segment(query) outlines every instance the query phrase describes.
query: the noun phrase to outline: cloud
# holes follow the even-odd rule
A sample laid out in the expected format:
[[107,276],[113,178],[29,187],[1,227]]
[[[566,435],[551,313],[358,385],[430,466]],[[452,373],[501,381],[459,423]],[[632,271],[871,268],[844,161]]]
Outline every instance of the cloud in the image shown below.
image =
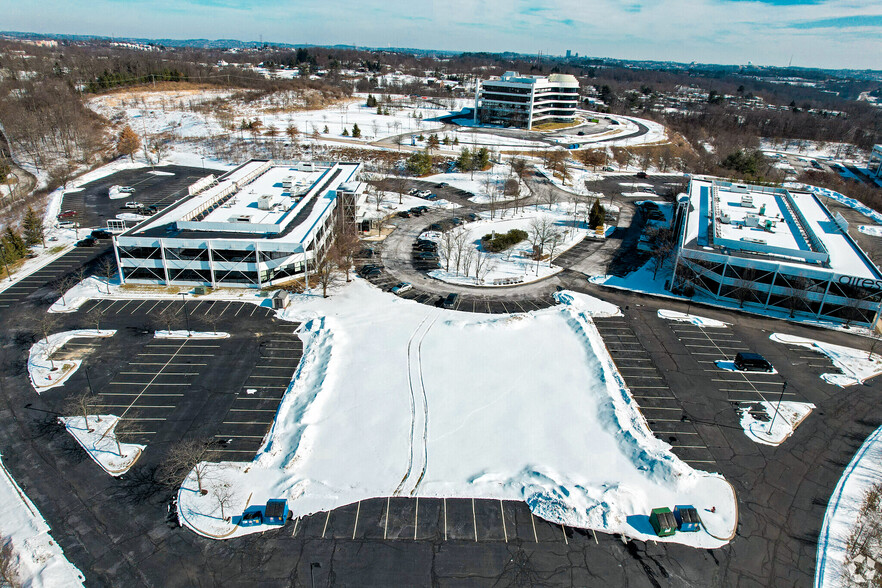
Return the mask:
[[826,18],[810,21],[793,23],[789,26],[796,29],[841,28],[882,27],[882,15],[855,15],[853,16]]

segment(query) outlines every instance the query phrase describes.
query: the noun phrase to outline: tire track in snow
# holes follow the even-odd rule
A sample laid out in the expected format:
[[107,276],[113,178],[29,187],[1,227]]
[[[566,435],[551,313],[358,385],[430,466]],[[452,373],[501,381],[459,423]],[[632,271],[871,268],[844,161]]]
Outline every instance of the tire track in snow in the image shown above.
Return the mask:
[[422,438],[423,452],[423,462],[421,471],[417,481],[410,493],[411,497],[415,495],[426,473],[428,460],[427,449],[428,423],[428,401],[424,381],[421,360],[421,351],[423,342],[426,336],[436,321],[441,312],[438,311],[432,321],[424,331],[419,340],[417,347],[417,367],[419,374],[419,382],[422,396],[424,413]]
[[428,319],[430,315],[426,315],[412,334],[407,345],[407,361],[408,379],[410,394],[411,416],[411,425],[407,468],[401,480],[392,495],[398,497],[411,474],[412,470],[414,453],[414,435],[416,427],[416,396],[413,383],[413,374],[411,356],[411,352],[414,340]]

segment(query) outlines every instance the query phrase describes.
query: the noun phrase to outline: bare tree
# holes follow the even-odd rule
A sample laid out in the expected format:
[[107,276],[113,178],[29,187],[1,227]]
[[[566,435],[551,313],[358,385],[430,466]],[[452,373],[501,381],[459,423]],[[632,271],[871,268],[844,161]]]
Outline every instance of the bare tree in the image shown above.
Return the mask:
[[455,272],[459,274],[461,265],[464,259],[464,255],[468,245],[467,241],[468,235],[465,231],[456,231],[453,237]]
[[101,324],[106,314],[105,310],[101,306],[99,303],[92,308],[87,313],[86,317],[90,324],[94,324],[95,330],[100,330]]
[[61,300],[63,305],[67,306],[66,297],[66,293],[78,283],[77,277],[72,274],[68,274],[57,280],[54,285],[56,290],[60,293]]
[[493,258],[488,253],[479,248],[475,253],[474,257],[475,271],[475,275],[477,283],[482,283],[487,274],[494,268]]
[[128,418],[119,418],[113,427],[108,429],[104,435],[111,435],[116,445],[118,455],[122,458],[121,444],[133,442],[140,433],[142,433],[142,429],[138,421],[134,420],[135,415],[131,414]]
[[0,537],[0,585],[11,588],[18,588],[22,585],[17,572],[17,557],[10,537]]
[[220,315],[212,313],[211,314],[205,315],[203,319],[209,326],[212,330],[213,333],[218,334],[218,326],[221,321]]
[[354,262],[356,254],[361,244],[360,240],[356,232],[354,224],[349,222],[344,219],[339,219],[335,231],[334,242],[328,253],[333,259],[338,269],[344,271],[346,283],[350,281],[350,272]]
[[198,490],[202,495],[208,494],[203,484],[208,465],[206,459],[213,443],[209,439],[199,438],[182,440],[171,447],[167,453],[166,457],[159,470],[162,477],[166,482],[175,485],[179,484],[192,472],[196,478]]
[[554,206],[559,200],[560,198],[559,194],[555,188],[551,185],[546,185],[543,190],[542,197],[543,202],[550,208]]
[[159,312],[155,314],[155,318],[160,325],[161,326],[165,326],[167,331],[172,332],[172,326],[176,318],[177,311],[173,303],[170,303],[163,307]]
[[97,414],[99,401],[96,395],[92,394],[87,390],[67,399],[63,407],[63,411],[68,414],[80,416],[84,419],[84,425],[90,433],[94,430],[89,427],[88,417],[94,414],[99,422],[101,421],[100,415]]
[[211,485],[211,493],[217,502],[221,512],[221,518],[227,520],[225,513],[226,509],[230,508],[237,499],[238,497],[235,486],[226,481],[218,481]]
[[322,288],[322,297],[327,298],[327,289],[336,282],[338,275],[338,267],[336,261],[330,253],[326,251],[326,254],[321,256],[318,261],[314,266],[314,274],[317,278]]
[[442,233],[439,243],[439,253],[445,262],[445,271],[449,272],[451,261],[455,255],[456,246],[455,235],[453,231],[447,231]]
[[548,239],[549,249],[549,261],[548,259],[549,266],[551,266],[554,258],[554,254],[557,248],[560,246],[564,239],[564,235],[558,230],[552,230],[552,231]]
[[110,288],[111,280],[118,274],[118,270],[115,258],[111,256],[106,256],[101,262],[99,266],[99,270],[104,278],[107,288],[107,293],[110,294]]

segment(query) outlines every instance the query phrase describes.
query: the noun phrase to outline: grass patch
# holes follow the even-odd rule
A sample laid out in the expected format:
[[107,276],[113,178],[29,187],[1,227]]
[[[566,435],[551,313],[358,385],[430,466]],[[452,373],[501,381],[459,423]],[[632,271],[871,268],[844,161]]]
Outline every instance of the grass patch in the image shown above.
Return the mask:
[[575,122],[549,122],[533,125],[532,130],[540,132],[558,130],[578,126],[584,124],[584,120],[577,118]]

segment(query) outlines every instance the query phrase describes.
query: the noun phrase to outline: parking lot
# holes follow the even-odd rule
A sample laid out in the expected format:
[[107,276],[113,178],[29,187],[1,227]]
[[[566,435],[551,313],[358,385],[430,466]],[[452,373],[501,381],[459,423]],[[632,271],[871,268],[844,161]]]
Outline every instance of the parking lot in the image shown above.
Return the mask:
[[[302,343],[294,332],[300,325],[271,319],[274,312],[270,307],[238,302],[203,300],[182,302],[165,300],[130,299],[90,301],[73,317],[93,319],[100,312],[103,328],[116,328],[122,324],[131,328],[105,340],[99,353],[85,363],[94,376],[86,382],[78,382],[79,373],[72,378],[71,387],[83,384],[92,385],[102,414],[113,414],[137,423],[135,442],[151,445],[166,443],[194,434],[215,440],[210,459],[246,461],[253,457],[271,427],[281,399],[302,357]],[[195,331],[223,330],[222,325],[248,324],[250,328],[232,330],[232,337],[223,339],[154,339],[151,330],[167,328],[158,317],[169,306],[175,312],[173,330],[188,327]],[[57,352],[62,355],[82,344],[82,340],[73,340]],[[120,353],[119,344],[125,345],[125,353]]]
[[[90,247],[74,248],[57,259],[0,292],[0,311],[10,308],[26,300],[39,290],[56,282],[65,276],[78,270],[91,262],[109,250],[109,241],[101,240],[98,246]],[[47,294],[54,294],[54,292],[47,292]]]

